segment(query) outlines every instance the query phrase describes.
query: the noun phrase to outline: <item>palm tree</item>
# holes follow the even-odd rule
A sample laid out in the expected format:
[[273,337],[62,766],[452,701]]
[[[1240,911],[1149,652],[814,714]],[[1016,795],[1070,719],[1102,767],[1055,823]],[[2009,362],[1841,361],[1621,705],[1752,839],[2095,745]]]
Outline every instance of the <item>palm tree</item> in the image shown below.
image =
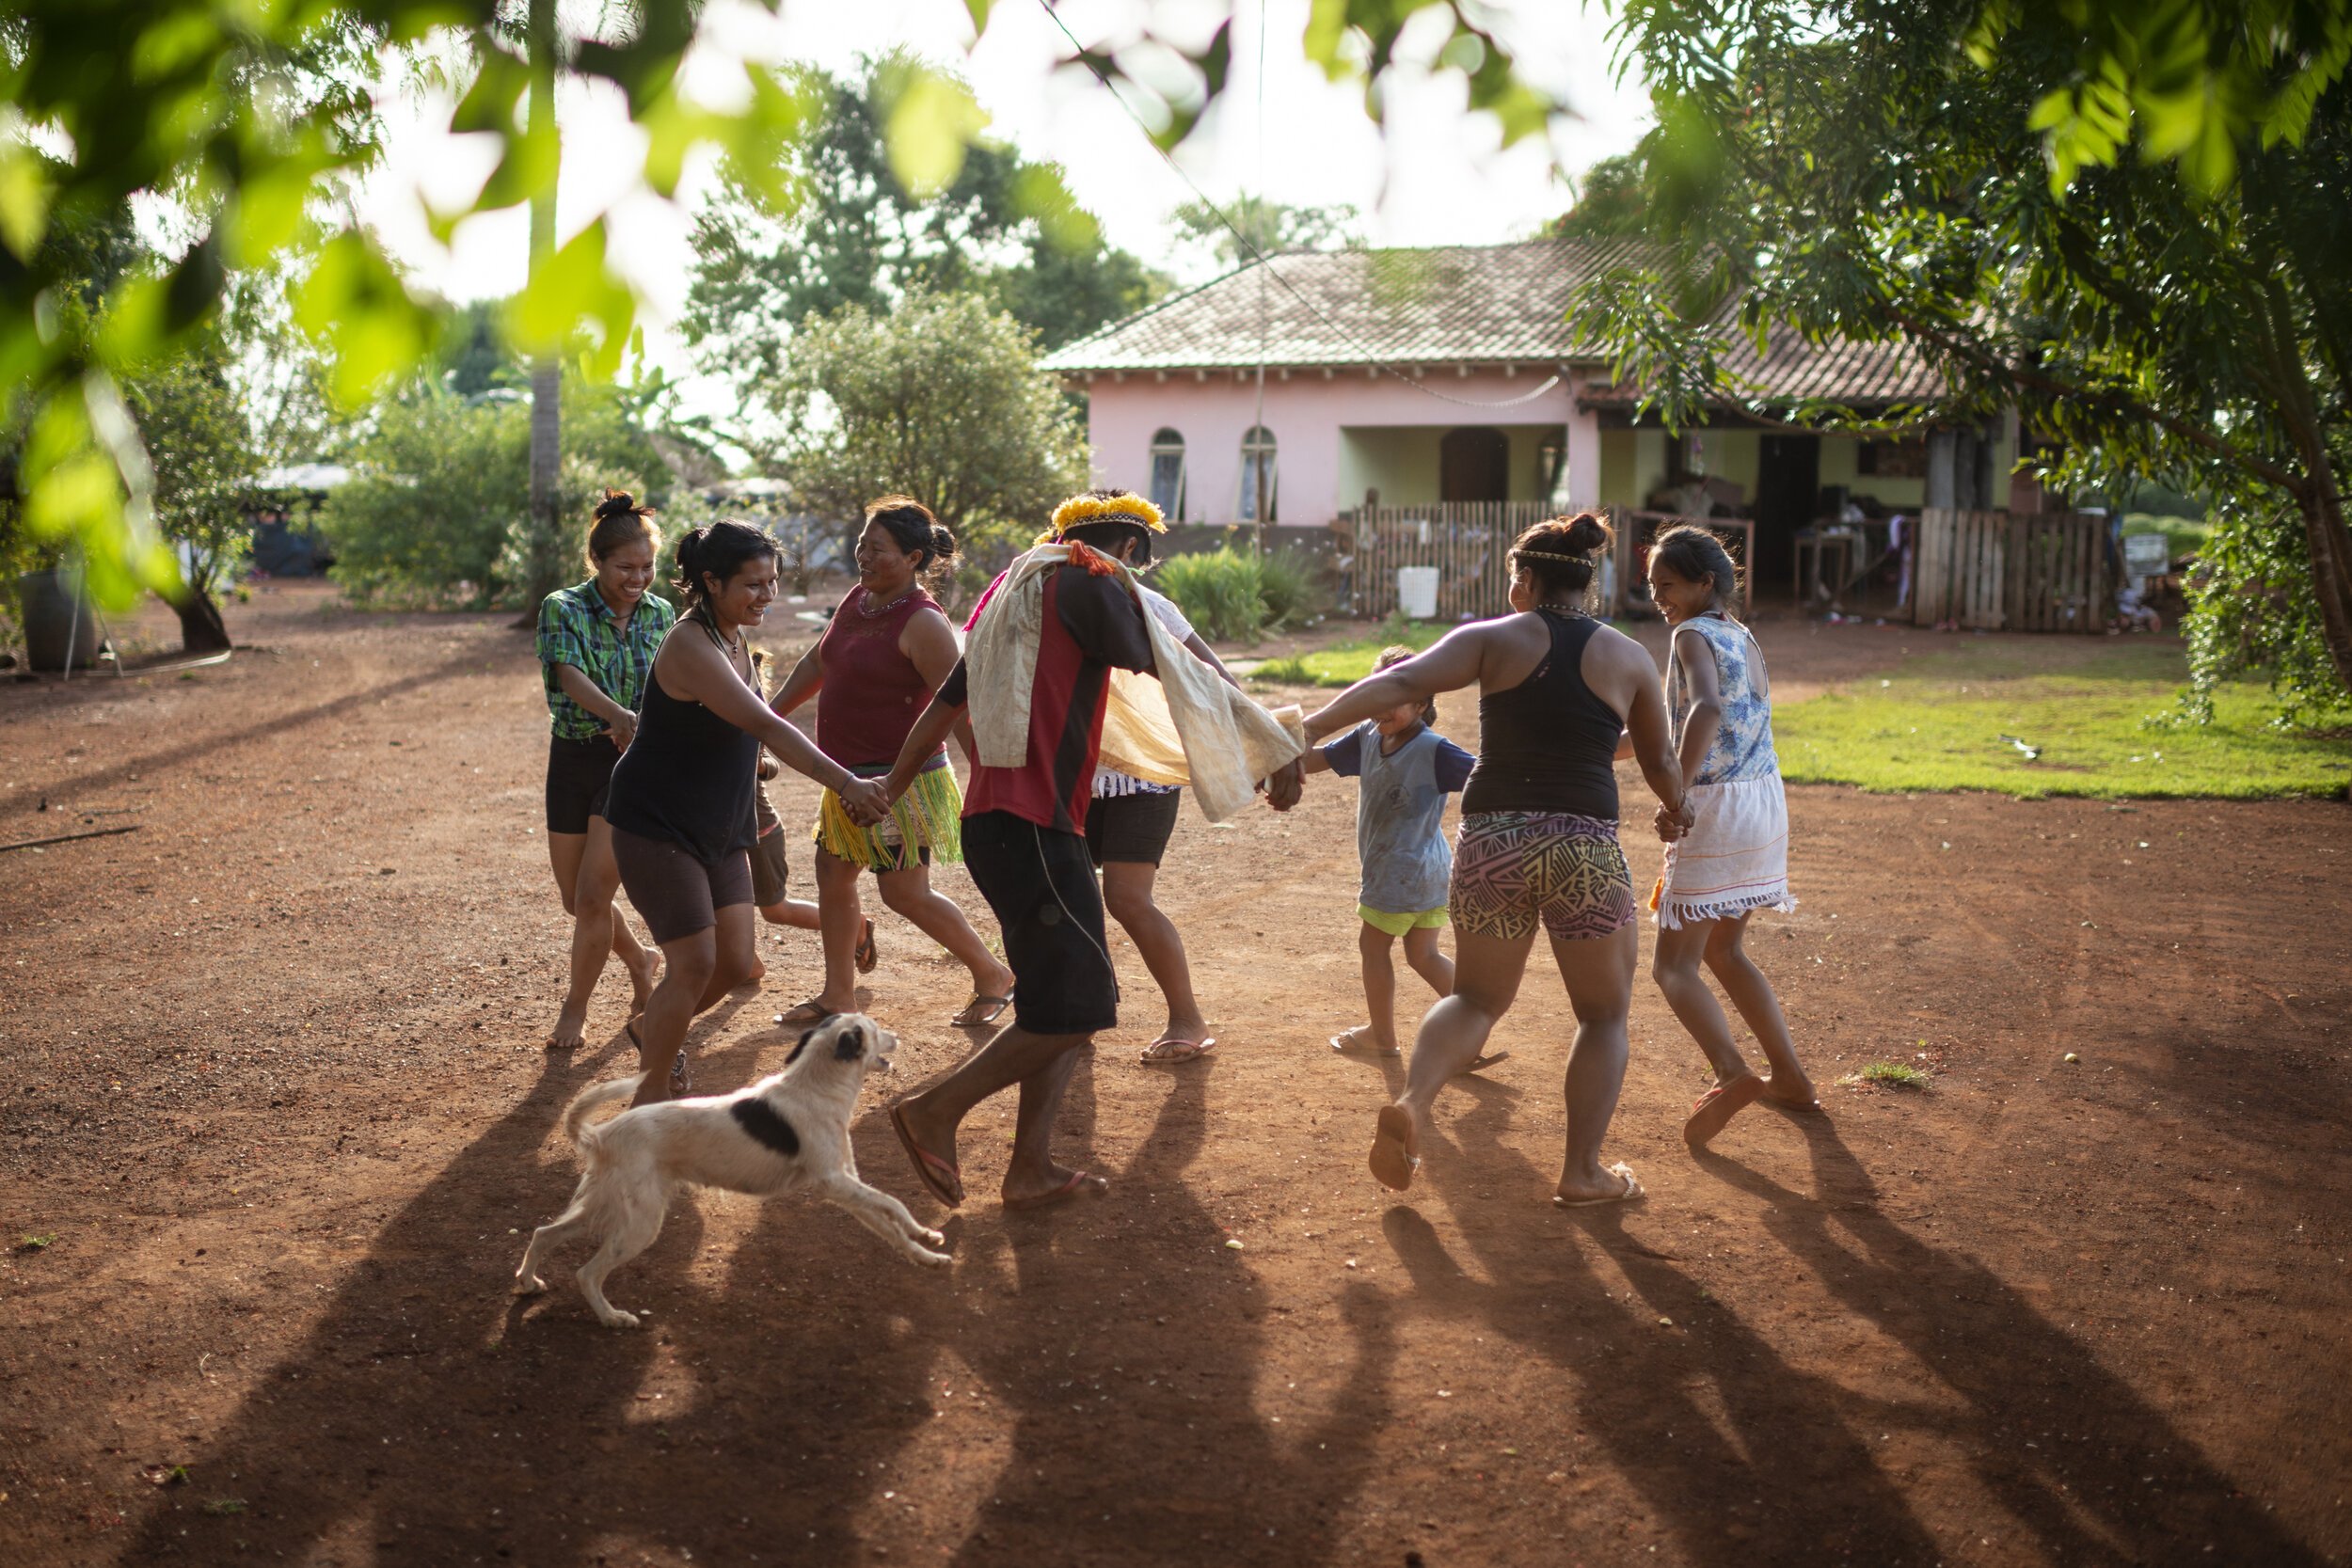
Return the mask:
[[[554,250],[556,175],[561,161],[554,93],[560,40],[557,29],[557,0],[528,0],[527,40],[531,80],[526,128],[527,140],[559,148],[543,187],[532,193],[529,206],[529,276],[534,282]],[[557,354],[544,349],[534,355],[531,366],[532,403],[528,512],[531,530],[543,547],[531,551],[534,577],[552,577],[563,553],[554,546],[564,525],[558,513],[557,484],[561,430],[561,363]],[[524,601],[534,615],[539,599],[559,585],[555,581],[532,581]]]

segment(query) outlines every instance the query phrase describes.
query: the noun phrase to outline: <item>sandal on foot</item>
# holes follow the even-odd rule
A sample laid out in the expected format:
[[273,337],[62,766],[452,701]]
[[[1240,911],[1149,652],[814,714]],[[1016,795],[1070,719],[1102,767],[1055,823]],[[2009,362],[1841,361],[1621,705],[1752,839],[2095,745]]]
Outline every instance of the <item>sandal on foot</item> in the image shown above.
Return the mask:
[[1687,1146],[1694,1150],[1703,1148],[1724,1129],[1739,1111],[1755,1102],[1763,1094],[1764,1081],[1751,1073],[1713,1085],[1694,1102],[1682,1132]]
[[1081,1196],[1098,1196],[1108,1193],[1108,1180],[1084,1170],[1075,1170],[1058,1186],[1046,1193],[1027,1197],[1003,1199],[1002,1207],[1009,1212],[1028,1212],[1057,1205]]
[[[1401,1106],[1393,1104],[1382,1108],[1377,1119],[1375,1141],[1368,1160],[1373,1175],[1385,1186],[1396,1191],[1407,1190],[1421,1164],[1420,1156],[1407,1152],[1411,1123],[1409,1114]],[[1384,1164],[1384,1155],[1392,1143],[1399,1159]]]
[[856,971],[861,974],[871,974],[878,964],[878,951],[875,942],[874,927],[870,918],[866,918],[853,954],[853,959]]
[[1633,1201],[1645,1196],[1645,1190],[1629,1166],[1622,1162],[1609,1166],[1607,1173],[1621,1178],[1624,1187],[1617,1193],[1583,1198],[1571,1199],[1555,1193],[1553,1198],[1554,1205],[1566,1209],[1581,1208]]
[[691,1090],[691,1074],[689,1070],[686,1052],[682,1045],[671,1065],[668,1077],[672,1098],[684,1098]]
[[1509,1051],[1501,1051],[1488,1053],[1481,1054],[1461,1069],[1457,1076],[1480,1072],[1508,1059],[1510,1054]]
[[950,1208],[960,1207],[963,1196],[958,1166],[921,1148],[905,1122],[902,1103],[894,1103],[888,1108],[889,1118],[923,1185],[942,1204]]
[[[1011,1005],[1011,998],[976,992],[961,1010],[947,1022],[949,1026],[962,1028],[985,1027],[993,1024]],[[984,1017],[976,1018],[967,1016],[980,1006],[990,1009]]]
[[810,999],[800,1004],[786,1012],[774,1015],[773,1022],[776,1025],[789,1027],[800,1026],[814,1027],[837,1015],[836,1010],[826,1007],[818,999]]
[[1343,1033],[1328,1037],[1329,1046],[1336,1053],[1343,1054],[1370,1054],[1388,1059],[1400,1058],[1403,1053],[1401,1050],[1378,1050],[1358,1041],[1353,1037],[1352,1033]]
[[1213,1053],[1217,1043],[1215,1037],[1205,1037],[1196,1042],[1177,1037],[1165,1037],[1152,1042],[1140,1053],[1140,1060],[1147,1065],[1175,1065],[1197,1060]]

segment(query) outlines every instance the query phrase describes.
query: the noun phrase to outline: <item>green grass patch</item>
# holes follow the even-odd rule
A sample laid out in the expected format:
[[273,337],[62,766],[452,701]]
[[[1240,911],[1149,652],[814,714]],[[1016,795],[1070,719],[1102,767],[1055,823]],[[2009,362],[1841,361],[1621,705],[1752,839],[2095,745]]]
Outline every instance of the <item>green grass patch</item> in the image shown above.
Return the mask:
[[39,1253],[55,1244],[58,1237],[53,1233],[28,1235],[22,1237],[13,1250],[25,1254]]
[[1857,1083],[1876,1085],[1900,1089],[1923,1089],[1931,1084],[1931,1076],[1926,1070],[1906,1064],[1889,1061],[1868,1063],[1857,1072],[1841,1079],[1840,1083]]
[[2352,739],[2343,728],[2294,732],[2273,726],[2279,705],[2259,682],[2233,683],[2217,693],[2214,721],[2204,725],[2170,721],[2187,672],[2178,644],[2122,641],[2080,658],[2014,641],[1924,656],[1883,677],[1867,678],[1774,712],[1774,730],[1783,773],[1791,782],[1845,784],[1879,793],[1980,789],[2026,798],[2343,798],[2352,778]]
[[2200,519],[2174,515],[2134,512],[2123,515],[2122,531],[2126,536],[2153,533],[2167,538],[2169,555],[2174,559],[2201,552],[2209,531],[2208,524]]
[[1264,662],[1252,671],[1253,680],[1343,689],[1370,674],[1380,653],[1389,646],[1401,644],[1423,651],[1454,627],[1442,622],[1406,622],[1392,620],[1382,625],[1376,635],[1327,647],[1319,651]]

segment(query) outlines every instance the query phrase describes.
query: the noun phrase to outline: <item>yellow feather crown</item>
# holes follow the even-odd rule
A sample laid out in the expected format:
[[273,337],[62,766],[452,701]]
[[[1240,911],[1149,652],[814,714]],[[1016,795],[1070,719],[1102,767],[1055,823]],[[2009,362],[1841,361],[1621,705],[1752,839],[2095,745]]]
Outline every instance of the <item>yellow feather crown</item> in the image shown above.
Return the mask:
[[1074,528],[1096,522],[1114,520],[1136,523],[1154,532],[1168,531],[1159,509],[1146,499],[1124,492],[1109,497],[1078,496],[1063,502],[1053,515],[1051,527],[1038,537],[1040,545],[1059,540]]

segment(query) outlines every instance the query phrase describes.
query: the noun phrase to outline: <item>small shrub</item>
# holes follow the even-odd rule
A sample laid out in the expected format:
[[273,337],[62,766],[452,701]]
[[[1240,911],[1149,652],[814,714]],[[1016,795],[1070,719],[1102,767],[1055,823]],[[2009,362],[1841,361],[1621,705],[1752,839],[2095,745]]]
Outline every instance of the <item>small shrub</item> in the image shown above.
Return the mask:
[[1265,608],[1264,629],[1273,630],[1300,626],[1313,619],[1325,606],[1319,565],[1313,557],[1293,546],[1269,551],[1261,561],[1260,597]]
[[1925,1070],[1908,1064],[1887,1061],[1867,1063],[1856,1076],[1863,1082],[1902,1089],[1918,1089],[1928,1086],[1931,1077]]
[[1204,639],[1212,641],[1255,640],[1265,621],[1261,558],[1251,552],[1226,546],[1216,551],[1172,557],[1158,567],[1155,585],[1181,608]]

